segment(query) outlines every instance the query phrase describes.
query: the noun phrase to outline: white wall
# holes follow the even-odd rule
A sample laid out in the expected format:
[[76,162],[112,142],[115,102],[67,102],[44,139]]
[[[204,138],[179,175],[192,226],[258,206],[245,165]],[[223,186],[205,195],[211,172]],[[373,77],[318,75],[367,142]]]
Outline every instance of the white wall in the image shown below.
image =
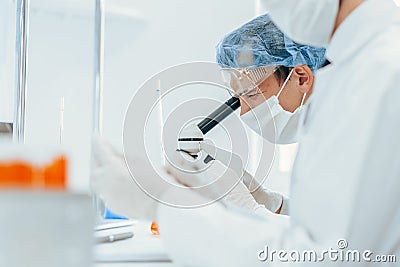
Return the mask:
[[[224,34],[253,17],[254,13],[254,6],[252,2],[245,4],[241,1],[216,1],[208,0],[204,1],[164,0],[152,1],[124,1],[132,4],[145,18],[144,28],[136,34],[126,35],[120,34],[118,38],[109,38],[106,45],[110,49],[106,49],[105,91],[104,128],[104,135],[114,140],[120,140],[122,133],[123,115],[133,93],[145,80],[163,69],[176,64],[192,61],[215,61],[215,46]],[[107,29],[106,33],[111,35],[113,29]],[[122,32],[125,29],[114,29]]]
[[0,0],[0,121],[11,122],[13,119],[13,101],[14,97],[13,93],[14,73],[14,68],[13,64],[14,60],[14,42],[15,16],[13,10],[13,6],[10,0]]
[[[165,68],[177,64],[190,61],[214,61],[216,44],[225,34],[255,16],[257,1],[225,0],[205,0],[201,1],[185,0],[107,0],[105,66],[104,119],[104,135],[116,146],[122,149],[122,134],[124,113],[134,92],[146,79]],[[59,138],[59,107],[61,97],[65,97],[64,146],[71,157],[70,182],[71,187],[77,190],[88,190],[91,125],[91,114],[93,79],[93,18],[94,1],[62,0],[63,1],[37,0],[31,2],[30,44],[29,51],[29,67],[27,115],[27,143],[37,145],[57,145]],[[13,114],[9,104],[7,112],[0,110],[1,113]],[[282,173],[278,171],[275,179],[279,182]]]

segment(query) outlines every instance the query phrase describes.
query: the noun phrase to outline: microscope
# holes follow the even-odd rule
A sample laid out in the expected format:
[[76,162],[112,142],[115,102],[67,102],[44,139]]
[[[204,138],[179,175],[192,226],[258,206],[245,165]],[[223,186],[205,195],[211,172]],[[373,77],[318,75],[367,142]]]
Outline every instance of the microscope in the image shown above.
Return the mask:
[[233,170],[241,177],[243,174],[243,164],[241,158],[237,155],[233,153],[217,147],[211,142],[203,137],[227,117],[240,107],[240,100],[236,97],[232,97],[220,106],[200,122],[197,124],[193,124],[189,125],[183,130],[178,138],[178,143],[179,147],[177,151],[185,152],[193,158],[197,159],[200,152],[204,151],[207,155],[203,161],[206,165],[213,160],[217,160],[227,167]]

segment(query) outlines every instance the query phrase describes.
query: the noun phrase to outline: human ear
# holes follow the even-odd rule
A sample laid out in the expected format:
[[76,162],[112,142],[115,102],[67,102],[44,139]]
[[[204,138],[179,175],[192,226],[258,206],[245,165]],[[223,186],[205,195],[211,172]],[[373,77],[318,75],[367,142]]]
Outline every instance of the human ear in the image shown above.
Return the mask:
[[293,75],[297,84],[297,87],[300,93],[304,94],[305,93],[311,92],[310,90],[312,89],[314,81],[314,76],[310,68],[306,65],[299,65],[301,66],[296,66],[293,71]]

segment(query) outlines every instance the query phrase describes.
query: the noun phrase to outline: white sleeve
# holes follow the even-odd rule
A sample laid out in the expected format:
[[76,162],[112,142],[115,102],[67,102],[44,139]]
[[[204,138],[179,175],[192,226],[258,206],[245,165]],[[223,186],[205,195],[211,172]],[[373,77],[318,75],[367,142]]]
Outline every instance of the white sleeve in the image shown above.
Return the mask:
[[289,202],[289,198],[283,195],[282,196],[282,201],[281,210],[280,214],[283,215],[289,215],[289,206],[290,208]]
[[[218,202],[208,206],[196,209],[182,209],[161,205],[158,211],[158,219],[161,237],[165,245],[167,252],[175,264],[179,266],[273,266],[280,266],[281,262],[276,260],[271,262],[259,260],[259,254],[267,247],[276,250],[285,249],[289,251],[295,248],[311,249],[317,247],[301,227],[290,227],[290,217],[277,215],[264,208],[257,209],[253,212],[240,209],[229,209]],[[188,192],[187,198],[201,198],[201,196]]]

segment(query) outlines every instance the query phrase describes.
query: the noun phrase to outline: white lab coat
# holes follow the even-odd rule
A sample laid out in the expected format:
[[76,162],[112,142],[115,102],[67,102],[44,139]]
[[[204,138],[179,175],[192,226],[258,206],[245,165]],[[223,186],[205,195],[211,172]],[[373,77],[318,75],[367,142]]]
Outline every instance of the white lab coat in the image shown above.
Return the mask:
[[[302,137],[292,176],[290,217],[275,215],[265,210],[261,219],[230,210],[218,204],[198,210],[181,210],[160,206],[159,217],[162,236],[171,256],[176,262],[190,266],[280,266],[281,262],[259,262],[256,254],[267,245],[272,249],[322,249],[337,248],[337,240],[343,238],[347,240],[349,249],[370,250],[375,254],[397,254],[397,265],[400,260],[400,45],[400,10],[392,0],[367,0],[348,17],[336,32],[328,48],[327,56],[332,63],[317,74],[314,94],[310,99],[304,116]],[[338,261],[331,265],[342,266],[344,262]]]

